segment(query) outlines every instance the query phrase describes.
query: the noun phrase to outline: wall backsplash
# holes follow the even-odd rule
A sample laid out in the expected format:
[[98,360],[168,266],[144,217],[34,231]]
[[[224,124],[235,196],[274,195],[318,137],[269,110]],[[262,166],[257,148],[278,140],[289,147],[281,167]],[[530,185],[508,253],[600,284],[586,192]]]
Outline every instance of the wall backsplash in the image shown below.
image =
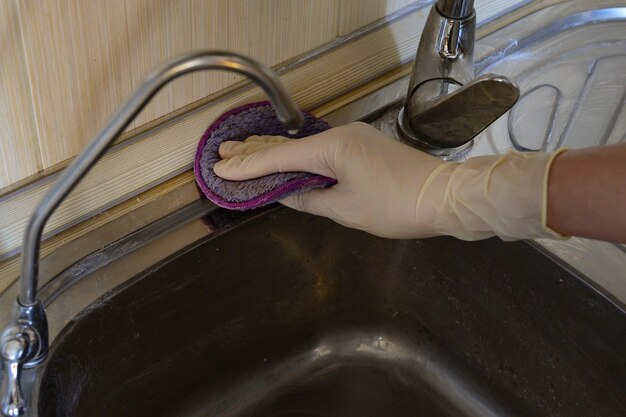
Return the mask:
[[[227,49],[249,55],[268,65],[275,65],[320,46],[396,11],[414,0],[171,0],[117,0],[95,1],[45,0],[1,0],[0,8],[0,189],[76,155],[148,73],[164,60],[187,51],[199,49]],[[185,77],[166,87],[139,116],[130,129],[138,127],[237,82],[239,78],[231,74],[209,72]]]

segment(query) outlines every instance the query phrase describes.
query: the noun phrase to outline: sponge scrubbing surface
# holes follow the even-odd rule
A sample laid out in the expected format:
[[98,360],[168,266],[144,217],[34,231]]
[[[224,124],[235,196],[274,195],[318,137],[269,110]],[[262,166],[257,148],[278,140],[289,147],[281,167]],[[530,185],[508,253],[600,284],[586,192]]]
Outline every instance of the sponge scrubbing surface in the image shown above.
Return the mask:
[[293,194],[330,186],[338,182],[334,179],[310,173],[297,172],[272,174],[260,178],[243,181],[231,181],[220,178],[213,171],[214,165],[221,160],[219,153],[220,143],[227,141],[242,141],[253,135],[278,135],[296,139],[319,133],[330,128],[327,123],[304,111],[305,126],[296,134],[291,136],[284,126],[278,119],[270,103],[265,101],[245,105],[229,111],[212,123],[202,137],[197,149],[194,168],[197,183],[207,198],[218,206],[233,210],[249,210],[272,203]]

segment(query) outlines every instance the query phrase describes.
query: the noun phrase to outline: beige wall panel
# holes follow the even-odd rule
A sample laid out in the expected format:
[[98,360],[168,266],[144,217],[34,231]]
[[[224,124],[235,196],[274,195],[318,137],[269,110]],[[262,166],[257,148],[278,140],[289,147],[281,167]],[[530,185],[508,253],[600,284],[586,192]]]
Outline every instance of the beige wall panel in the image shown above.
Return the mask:
[[116,109],[130,90],[129,58],[125,14],[123,0],[91,1],[37,0],[23,0],[18,2],[23,35],[24,48],[29,71],[30,82],[33,92],[35,112],[44,169],[77,154]]
[[342,36],[354,31],[359,28],[372,23],[412,3],[416,3],[416,0],[342,0],[336,2],[338,22],[337,35]]
[[10,184],[37,172],[42,168],[40,158],[27,70],[24,58],[17,6],[14,0],[0,0],[0,188]]
[[[228,49],[232,51],[247,55],[267,65],[269,56],[267,49],[263,46],[268,43],[264,37],[268,30],[269,18],[269,0],[260,0],[256,1],[242,0],[228,0],[227,19]],[[243,79],[242,77],[233,74],[230,79],[231,81]]]
[[[21,153],[12,148],[16,141],[2,143],[4,159],[15,158],[24,162],[20,169],[3,169],[0,186],[6,185],[44,168],[48,168],[76,155],[119,107],[150,71],[171,57],[195,49],[228,49],[249,55],[268,65],[272,66],[328,43],[337,37],[379,19],[411,2],[407,0],[315,0],[117,0],[95,1],[59,0],[25,0],[15,3],[8,1],[2,5],[5,10],[18,3],[24,37],[23,46],[32,94],[22,94],[32,106],[39,141]],[[165,87],[129,128],[136,128],[237,82],[241,77],[228,73],[208,72],[186,76]],[[41,163],[37,163],[37,146],[41,154]],[[2,103],[5,107],[12,101],[4,99]],[[20,111],[25,120],[29,112]]]
[[336,28],[337,24],[336,7],[337,2],[333,0],[262,0],[258,1],[240,0],[231,0],[228,4],[228,46],[230,50],[248,55],[269,66],[273,66],[301,54],[321,46],[333,40],[336,36]]
[[267,28],[267,34],[264,38],[263,48],[267,50],[267,61],[271,66],[285,61],[295,56],[323,45],[333,40],[336,36],[338,19],[336,10],[337,0],[272,0],[261,2],[269,5],[269,22]]
[[[186,45],[189,50],[208,49],[216,49],[223,50],[228,48],[227,37],[227,7],[228,0],[194,0],[190,2],[191,9],[191,29],[189,32],[190,44]],[[229,85],[229,76],[232,80],[232,74],[228,73],[211,71],[211,72],[192,74],[193,84],[193,88],[191,101],[195,101],[202,98],[215,91],[218,91]],[[177,42],[187,42],[181,35]]]
[[[126,0],[126,8],[128,24],[130,58],[133,88],[137,88],[146,75],[166,60],[186,52],[201,49],[227,49],[227,33],[226,28],[227,0]],[[139,116],[130,128],[137,127],[156,119],[225,87],[228,83],[228,74],[212,71],[185,76],[164,88],[153,101]]]
[[[129,51],[129,66],[128,70],[131,76],[131,83],[133,90],[138,87],[147,74],[172,55],[172,46],[169,41],[171,30],[168,26],[169,6],[169,0],[125,0]],[[150,104],[137,116],[131,127],[135,127],[157,118],[166,113],[170,106],[171,94],[171,89],[167,86],[152,99]]]

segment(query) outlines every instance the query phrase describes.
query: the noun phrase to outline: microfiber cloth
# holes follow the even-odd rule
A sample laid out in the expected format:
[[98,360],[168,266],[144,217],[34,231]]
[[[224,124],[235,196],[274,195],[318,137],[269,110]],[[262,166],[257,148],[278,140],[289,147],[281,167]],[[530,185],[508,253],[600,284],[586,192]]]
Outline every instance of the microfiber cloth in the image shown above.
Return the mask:
[[293,194],[309,191],[316,188],[328,187],[338,182],[334,179],[314,174],[301,172],[279,173],[271,174],[260,178],[242,181],[231,181],[220,178],[213,171],[214,165],[221,160],[218,150],[221,143],[227,141],[243,141],[248,137],[254,135],[277,135],[298,139],[318,133],[331,128],[326,122],[308,113],[303,111],[304,125],[295,135],[291,135],[277,117],[275,111],[269,102],[259,102],[241,106],[224,114],[208,127],[201,139],[197,149],[194,167],[195,175],[198,185],[209,200],[221,207],[233,210],[248,210],[270,204]]

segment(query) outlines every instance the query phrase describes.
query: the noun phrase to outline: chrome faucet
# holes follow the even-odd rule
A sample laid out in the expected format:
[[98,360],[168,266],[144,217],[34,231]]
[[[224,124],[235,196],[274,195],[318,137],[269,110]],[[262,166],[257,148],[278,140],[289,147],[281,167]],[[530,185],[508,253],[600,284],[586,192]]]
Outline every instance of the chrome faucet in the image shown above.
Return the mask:
[[519,89],[505,77],[488,74],[475,79],[473,63],[476,16],[473,6],[474,0],[438,0],[432,7],[421,37],[413,68],[406,100],[398,118],[398,126],[401,134],[411,145],[433,154],[443,156],[455,154],[473,145],[473,138],[513,106],[519,97]]
[[65,170],[51,189],[47,192],[31,217],[25,232],[22,256],[21,291],[14,305],[10,324],[3,332],[0,338],[0,351],[4,368],[3,395],[0,410],[4,416],[19,416],[24,414],[26,407],[20,384],[23,369],[35,367],[45,359],[48,349],[48,329],[45,308],[37,296],[39,256],[40,242],[45,224],[54,211],[102,156],[113,142],[164,85],[180,76],[194,71],[211,69],[231,71],[247,76],[262,87],[276,109],[279,120],[291,131],[301,128],[304,120],[301,113],[292,101],[275,73],[268,68],[246,57],[232,53],[215,51],[200,51],[175,58],[149,75],[140,87],[111,119],[101,132],[96,136]]

